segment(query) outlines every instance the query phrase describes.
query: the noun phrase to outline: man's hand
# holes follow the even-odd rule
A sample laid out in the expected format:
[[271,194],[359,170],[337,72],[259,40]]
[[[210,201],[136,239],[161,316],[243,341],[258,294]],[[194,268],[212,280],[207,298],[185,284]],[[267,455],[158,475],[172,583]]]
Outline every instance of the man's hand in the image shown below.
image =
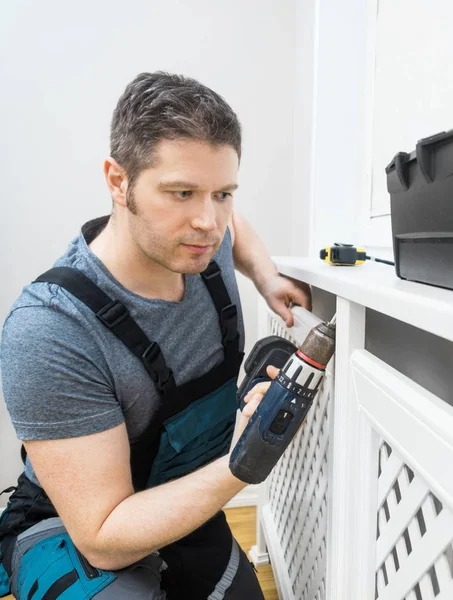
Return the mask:
[[311,311],[311,294],[309,285],[280,275],[261,241],[248,222],[238,212],[233,212],[229,225],[233,247],[233,255],[236,269],[251,279],[272,310],[282,317],[288,327],[292,326],[294,322],[293,314],[290,309],[291,304],[297,304]]
[[292,327],[294,323],[294,316],[290,309],[292,304],[299,305],[308,310],[311,310],[311,292],[308,284],[277,274],[268,277],[261,285],[259,291],[265,299],[270,308],[284,320],[287,327]]
[[[256,385],[250,390],[244,398],[245,405],[241,413],[235,432],[231,447],[232,449],[242,434],[249,420],[254,413],[265,394],[268,390],[272,382],[264,382]],[[266,369],[268,375],[273,381],[279,372],[279,369],[273,366],[268,366]]]
[[[244,398],[245,404],[237,424],[230,449],[231,452],[244,431],[250,419],[257,409],[261,401],[268,390],[272,382],[272,381],[257,384],[250,390]],[[266,369],[267,374],[273,381],[281,370],[270,365]],[[306,416],[299,428],[302,428],[306,420]]]

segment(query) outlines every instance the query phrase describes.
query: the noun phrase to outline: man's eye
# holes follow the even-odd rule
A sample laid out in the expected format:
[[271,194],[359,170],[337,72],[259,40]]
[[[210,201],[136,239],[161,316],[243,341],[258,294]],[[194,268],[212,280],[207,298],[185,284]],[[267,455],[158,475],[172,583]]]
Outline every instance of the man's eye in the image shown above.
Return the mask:
[[229,199],[227,198],[232,197],[232,194],[228,192],[221,192],[217,194],[218,199],[223,201]]
[[173,194],[182,199],[186,199],[190,197],[191,196],[193,192],[188,190],[189,191],[179,191],[173,192]]

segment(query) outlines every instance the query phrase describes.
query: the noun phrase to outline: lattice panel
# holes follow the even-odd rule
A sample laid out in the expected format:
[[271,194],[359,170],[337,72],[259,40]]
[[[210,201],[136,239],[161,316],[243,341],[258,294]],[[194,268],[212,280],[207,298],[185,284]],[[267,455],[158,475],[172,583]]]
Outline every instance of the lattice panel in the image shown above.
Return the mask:
[[[271,474],[268,485],[270,506],[292,587],[294,598],[298,600],[325,600],[327,512],[329,419],[330,389],[330,377],[327,376],[313,406],[309,412],[305,423]],[[297,344],[302,340],[294,340],[286,328],[269,316],[269,331],[271,335],[279,335]]]
[[379,452],[378,487],[376,599],[384,600],[453,600],[453,515],[432,492],[420,476],[414,473],[411,469],[388,443],[382,441]]

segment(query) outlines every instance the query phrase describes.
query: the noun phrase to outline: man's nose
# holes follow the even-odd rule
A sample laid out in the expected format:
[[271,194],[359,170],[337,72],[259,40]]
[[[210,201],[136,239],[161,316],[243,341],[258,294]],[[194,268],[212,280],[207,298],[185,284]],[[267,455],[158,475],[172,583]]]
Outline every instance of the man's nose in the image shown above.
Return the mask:
[[195,229],[199,229],[205,231],[211,231],[217,228],[215,207],[213,199],[210,196],[201,198],[196,213],[192,219],[192,227]]

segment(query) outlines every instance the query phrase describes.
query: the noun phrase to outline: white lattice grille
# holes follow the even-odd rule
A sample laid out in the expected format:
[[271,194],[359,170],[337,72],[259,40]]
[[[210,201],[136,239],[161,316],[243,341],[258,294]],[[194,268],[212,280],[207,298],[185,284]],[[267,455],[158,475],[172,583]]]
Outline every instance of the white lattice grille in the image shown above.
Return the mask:
[[[270,506],[292,587],[294,598],[298,600],[325,600],[325,594],[327,517],[328,463],[330,384],[330,378],[327,376],[312,408],[309,412],[305,423],[271,474],[268,485]],[[273,317],[269,315],[269,328],[270,334],[282,336],[296,344],[303,340],[294,340],[286,328],[278,323]]]
[[453,514],[436,498],[422,478],[418,476],[386,442],[382,441],[379,452],[378,490],[376,598],[380,600],[451,600],[453,595]]

